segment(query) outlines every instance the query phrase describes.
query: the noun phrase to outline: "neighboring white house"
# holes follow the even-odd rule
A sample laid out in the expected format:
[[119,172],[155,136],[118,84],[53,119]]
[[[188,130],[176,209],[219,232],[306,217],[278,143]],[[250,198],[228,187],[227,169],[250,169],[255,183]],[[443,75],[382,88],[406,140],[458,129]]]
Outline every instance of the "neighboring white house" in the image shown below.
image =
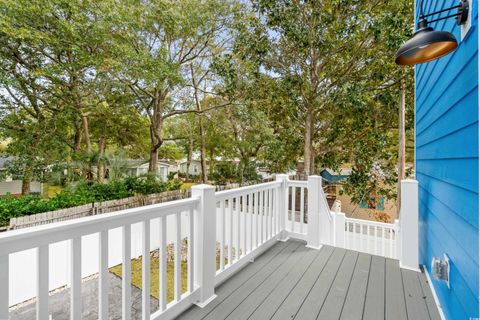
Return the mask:
[[[201,162],[198,160],[191,160],[190,163],[189,171],[189,175],[200,175],[201,173]],[[183,160],[179,163],[178,168],[178,172],[184,174],[186,174],[187,170],[187,160]],[[207,166],[207,171],[208,169],[208,164]]]
[[[7,195],[20,195],[22,192],[22,180],[13,180],[12,176],[5,174],[7,169],[8,163],[17,159],[18,158],[10,156],[8,157],[0,157],[0,172],[5,175],[4,180],[0,181],[0,196]],[[43,183],[36,181],[31,181],[30,186],[30,193],[43,193]]]
[[[128,176],[140,176],[148,173],[149,162],[144,160],[130,160],[129,165],[126,172]],[[171,163],[167,162],[159,161],[157,163],[157,175],[162,181],[166,182],[168,179],[169,168],[171,167]]]

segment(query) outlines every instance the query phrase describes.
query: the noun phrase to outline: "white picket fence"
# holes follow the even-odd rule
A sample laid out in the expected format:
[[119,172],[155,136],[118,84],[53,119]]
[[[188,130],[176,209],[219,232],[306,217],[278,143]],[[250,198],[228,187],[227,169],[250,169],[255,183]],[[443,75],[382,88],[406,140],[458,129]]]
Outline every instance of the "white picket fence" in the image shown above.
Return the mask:
[[[332,212],[328,206],[322,187],[321,177],[312,176],[306,181],[290,181],[286,175],[278,175],[275,181],[215,193],[215,188],[207,185],[193,186],[191,198],[61,222],[8,232],[0,235],[0,319],[8,319],[9,306],[32,297],[36,297],[37,309],[37,319],[48,319],[49,314],[48,307],[49,291],[67,284],[71,289],[71,319],[81,319],[81,279],[87,275],[98,273],[99,289],[99,319],[108,319],[108,267],[122,263],[122,303],[123,319],[130,319],[131,304],[130,279],[131,257],[143,256],[142,271],[142,305],[143,319],[172,319],[193,304],[204,306],[215,298],[215,287],[237,272],[241,267],[266,250],[278,240],[285,240],[290,237],[305,240],[308,247],[319,248],[324,244],[400,259],[401,263],[407,267],[413,264],[410,260],[403,261],[404,255],[400,249],[407,250],[407,242],[403,243],[400,231],[409,229],[409,225],[387,224],[346,218],[337,205]],[[158,310],[150,310],[150,251],[159,248],[159,279],[160,297]],[[166,272],[166,249],[168,243],[174,243],[174,301],[167,303]],[[187,292],[181,291],[181,240],[187,238]],[[218,269],[216,250],[220,246]],[[405,198],[414,197],[415,193],[406,193]],[[412,187],[416,184],[407,184],[407,191]],[[414,218],[410,217],[404,221],[413,222]]]

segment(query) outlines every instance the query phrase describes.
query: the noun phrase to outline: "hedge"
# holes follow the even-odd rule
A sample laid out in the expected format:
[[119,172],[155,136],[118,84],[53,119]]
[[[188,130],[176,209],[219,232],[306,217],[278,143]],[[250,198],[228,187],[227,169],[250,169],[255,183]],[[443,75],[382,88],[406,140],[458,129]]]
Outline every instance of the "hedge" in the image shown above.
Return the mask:
[[181,183],[180,181],[159,182],[153,178],[148,177],[130,177],[120,180],[112,181],[108,183],[82,183],[65,189],[55,196],[49,199],[38,195],[30,195],[17,198],[13,197],[0,198],[0,226],[8,225],[11,218],[40,213],[78,206],[90,203],[103,201],[114,200],[129,197],[136,195],[145,195],[180,189]]

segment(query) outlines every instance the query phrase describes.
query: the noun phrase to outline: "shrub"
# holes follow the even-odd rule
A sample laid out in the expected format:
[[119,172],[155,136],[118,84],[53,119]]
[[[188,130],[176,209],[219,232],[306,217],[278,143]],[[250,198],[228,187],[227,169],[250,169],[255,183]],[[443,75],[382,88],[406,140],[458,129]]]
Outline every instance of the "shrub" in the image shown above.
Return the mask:
[[115,180],[108,183],[91,183],[81,182],[65,189],[49,200],[37,195],[30,195],[18,198],[10,197],[0,198],[0,225],[8,225],[11,218],[72,207],[95,202],[114,200],[132,196],[140,194],[144,195],[180,189],[181,182],[177,180],[172,180],[165,183],[160,182],[151,176],[145,176],[141,177],[129,177],[122,180]]

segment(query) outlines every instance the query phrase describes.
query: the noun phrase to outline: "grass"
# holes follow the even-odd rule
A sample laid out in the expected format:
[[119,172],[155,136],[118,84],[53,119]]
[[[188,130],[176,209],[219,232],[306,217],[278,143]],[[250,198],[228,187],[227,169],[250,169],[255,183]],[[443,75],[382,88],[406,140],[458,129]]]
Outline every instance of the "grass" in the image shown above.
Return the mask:
[[[159,260],[155,257],[151,257],[150,294],[159,300]],[[131,264],[131,273],[132,285],[140,289],[142,288],[142,257],[136,259],[132,259]],[[167,286],[167,303],[174,300],[174,261],[167,262],[167,272],[166,276]],[[181,267],[181,294],[185,293],[187,290],[187,262],[182,260]],[[122,278],[122,264],[110,268],[110,271],[119,277]],[[218,255],[216,259],[217,271],[218,269],[220,260]],[[227,259],[225,259],[225,264],[227,263]]]
[[[159,299],[159,259],[151,256],[151,265],[150,286],[151,290],[150,295],[158,299]],[[131,275],[132,285],[140,289],[142,288],[142,257],[131,260]],[[167,303],[174,300],[174,261],[171,262],[167,262],[167,273],[166,277],[167,285]],[[187,291],[187,262],[181,262],[181,292],[183,293]],[[110,272],[111,272],[120,277],[122,276],[122,264],[110,268]]]
[[64,188],[61,186],[46,184],[45,183],[43,194],[48,198],[52,198],[62,191]]
[[187,183],[183,183],[180,188],[182,190],[186,190],[191,189],[192,186],[197,184],[198,183],[189,182],[185,182]]

